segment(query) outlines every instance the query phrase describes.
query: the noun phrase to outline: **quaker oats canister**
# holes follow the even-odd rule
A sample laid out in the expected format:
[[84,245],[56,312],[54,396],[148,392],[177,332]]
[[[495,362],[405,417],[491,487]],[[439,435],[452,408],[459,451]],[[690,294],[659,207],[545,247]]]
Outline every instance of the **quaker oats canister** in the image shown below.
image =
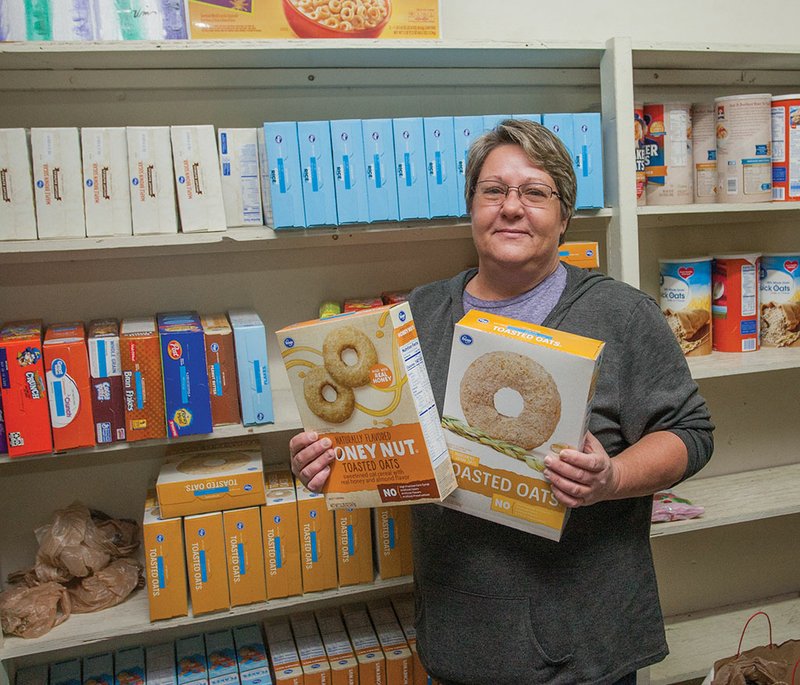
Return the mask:
[[762,202],[772,200],[771,109],[771,94],[756,94],[715,98],[716,121],[717,167],[719,180],[718,203]]
[[691,132],[691,105],[687,103],[673,103],[651,104],[645,103],[644,108],[644,121],[647,128],[645,134],[645,170],[647,179],[646,205],[672,205],[693,203],[693,166]]
[[668,323],[686,356],[697,356],[710,354],[712,349],[711,300],[711,257],[696,257],[679,259],[659,259],[660,273],[660,305]]
[[715,118],[715,108],[712,102],[706,103],[697,103],[692,106],[692,139],[694,199],[694,203],[715,203],[717,199],[717,187],[718,183],[716,145]]
[[714,256],[712,270],[712,311],[713,349],[722,352],[750,352],[758,350],[760,346],[759,288],[759,268],[760,254],[754,253],[735,254]]
[[800,94],[777,96],[772,98],[771,118],[772,124],[772,200],[777,201],[800,201]]
[[800,346],[800,253],[792,254],[763,254],[761,260],[759,294],[761,314],[761,342],[763,346],[780,347]]

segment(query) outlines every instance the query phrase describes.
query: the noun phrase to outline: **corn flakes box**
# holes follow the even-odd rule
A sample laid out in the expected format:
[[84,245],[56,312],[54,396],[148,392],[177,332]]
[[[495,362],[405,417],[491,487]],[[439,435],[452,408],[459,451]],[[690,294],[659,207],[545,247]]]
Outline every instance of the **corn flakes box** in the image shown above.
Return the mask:
[[289,326],[277,332],[279,343],[303,426],[332,441],[336,456],[324,492],[328,508],[357,508],[441,501],[455,489],[456,483],[409,305],[402,303]]

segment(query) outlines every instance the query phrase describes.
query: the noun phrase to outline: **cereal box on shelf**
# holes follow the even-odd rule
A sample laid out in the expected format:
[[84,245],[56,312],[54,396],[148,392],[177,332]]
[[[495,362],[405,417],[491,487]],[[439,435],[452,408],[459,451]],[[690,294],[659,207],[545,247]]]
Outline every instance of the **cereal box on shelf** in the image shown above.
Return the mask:
[[337,455],[324,491],[328,508],[368,507],[439,501],[457,487],[409,306],[403,303],[290,326],[276,333],[304,428],[330,438]]
[[162,438],[166,436],[166,428],[160,341],[156,322],[154,317],[122,319],[120,330],[120,351],[125,405],[126,437],[129,442],[145,439]]
[[262,529],[266,566],[267,600],[302,594],[303,590],[301,572],[297,501],[293,477],[290,471],[281,465],[266,465],[265,470],[266,504],[261,507]]
[[230,609],[230,604],[224,543],[223,521],[221,511],[184,517],[184,537],[192,612],[193,616],[220,610]]
[[225,314],[203,315],[201,321],[205,337],[205,341],[212,420],[214,426],[240,422],[240,413],[236,374],[236,361],[232,328]]
[[47,326],[43,347],[54,447],[57,451],[96,445],[91,398],[89,360],[84,325],[78,322]]
[[115,319],[101,319],[90,322],[88,332],[88,345],[91,381],[91,398],[97,444],[102,444],[126,440],[125,421],[125,411],[120,350],[119,325]]
[[42,355],[42,321],[7,322],[0,330],[0,393],[2,397],[8,453],[10,458],[50,452],[53,448],[44,366]]
[[470,514],[554,540],[560,539],[569,511],[556,500],[543,474],[544,458],[549,454],[556,458],[563,448],[579,449],[583,446],[604,344],[599,341],[478,311],[473,309],[455,327],[445,400],[443,421],[459,488],[442,504]]
[[262,538],[259,507],[249,507],[222,512],[225,536],[231,606],[236,606],[266,601],[265,572],[265,562]]
[[238,668],[242,685],[272,685],[265,644],[259,626],[253,624],[234,628],[233,633],[236,651]]
[[257,313],[251,310],[232,310],[227,313],[233,330],[242,421],[245,426],[257,424],[265,424],[274,422],[274,415],[269,374],[265,326]]
[[0,240],[37,239],[37,232],[30,158],[26,130],[21,128],[9,129],[0,129]]
[[265,501],[263,468],[260,444],[254,440],[229,439],[182,444],[168,450],[167,457],[160,470],[156,485],[162,516],[171,517],[264,505]]

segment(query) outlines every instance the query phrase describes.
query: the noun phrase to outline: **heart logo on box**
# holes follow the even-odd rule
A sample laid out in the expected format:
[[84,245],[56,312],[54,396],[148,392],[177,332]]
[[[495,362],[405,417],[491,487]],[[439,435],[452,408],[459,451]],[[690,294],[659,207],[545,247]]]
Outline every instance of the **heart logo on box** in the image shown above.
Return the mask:
[[799,264],[797,260],[788,260],[784,262],[784,266],[789,273],[793,273],[798,268]]
[[691,277],[695,272],[694,268],[690,267],[680,267],[678,270],[678,274],[685,280]]

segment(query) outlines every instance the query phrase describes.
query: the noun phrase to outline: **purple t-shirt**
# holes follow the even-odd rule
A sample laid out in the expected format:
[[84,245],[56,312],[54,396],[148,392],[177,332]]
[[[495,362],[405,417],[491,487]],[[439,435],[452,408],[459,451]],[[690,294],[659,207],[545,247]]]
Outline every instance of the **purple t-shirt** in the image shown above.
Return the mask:
[[477,298],[469,294],[465,288],[463,295],[463,305],[465,313],[472,309],[476,309],[490,313],[527,322],[536,325],[540,325],[556,305],[566,286],[567,272],[560,262],[556,270],[533,288],[521,294],[508,299],[488,301]]

